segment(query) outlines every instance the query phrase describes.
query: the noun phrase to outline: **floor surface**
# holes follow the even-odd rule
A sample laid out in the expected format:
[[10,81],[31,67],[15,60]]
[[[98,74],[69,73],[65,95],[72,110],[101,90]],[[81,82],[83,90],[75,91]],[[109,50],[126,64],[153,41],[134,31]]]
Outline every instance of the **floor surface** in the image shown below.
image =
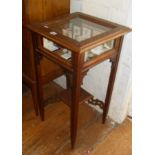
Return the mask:
[[[46,121],[42,122],[39,117],[36,117],[33,109],[33,104],[30,90],[23,94],[23,125],[22,123],[23,129],[23,137],[22,141],[23,147],[23,155],[85,155],[89,154],[94,155],[132,155],[132,125],[131,121],[127,119],[121,125],[115,124],[112,120],[108,119],[104,125],[101,122],[101,114],[86,104],[80,105],[78,130],[77,141],[75,150],[70,150],[70,112],[69,107],[63,103],[59,101],[52,102],[45,107],[45,120]],[[53,91],[57,85],[50,84],[45,87],[45,97],[50,96]]]

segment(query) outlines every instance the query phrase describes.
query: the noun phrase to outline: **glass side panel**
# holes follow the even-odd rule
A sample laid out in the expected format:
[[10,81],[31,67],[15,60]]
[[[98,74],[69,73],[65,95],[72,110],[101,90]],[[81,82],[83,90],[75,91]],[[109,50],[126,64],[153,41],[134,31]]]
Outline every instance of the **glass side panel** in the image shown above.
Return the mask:
[[58,45],[51,41],[45,38],[43,38],[43,47],[51,52],[54,52],[64,59],[71,61],[71,58],[72,54],[70,50],[63,48],[60,49],[62,50],[57,50],[61,48],[58,46]]
[[[43,46],[44,48],[50,50],[48,51],[54,52],[64,59],[69,60],[67,61],[71,61],[72,56],[72,52],[69,50],[58,46],[58,45],[51,41],[45,38],[43,38]],[[109,50],[111,50],[114,46],[114,40],[110,40],[112,41],[107,42],[92,49],[89,49],[91,50],[85,52],[84,62],[85,60],[85,62],[90,60],[108,51]],[[59,49],[61,50],[58,50]]]
[[107,42],[90,50],[86,52],[85,53],[85,62],[90,60],[96,57],[97,56],[98,56],[113,48],[114,44],[114,40]]
[[92,37],[99,35],[103,33],[105,33],[105,32],[110,30],[111,29],[102,25],[97,24],[87,20],[83,19],[79,17],[78,17],[71,19],[65,22],[66,23],[59,24],[61,23],[54,25],[52,25],[51,29],[57,33],[59,33],[70,38],[79,42],[83,41]]
[[59,54],[62,58],[67,60],[70,61],[71,61],[72,56],[72,52],[70,50],[66,49],[62,49],[59,53]]
[[59,49],[59,47],[53,42],[45,38],[43,38],[43,47],[49,50],[49,51],[53,51],[52,52]]

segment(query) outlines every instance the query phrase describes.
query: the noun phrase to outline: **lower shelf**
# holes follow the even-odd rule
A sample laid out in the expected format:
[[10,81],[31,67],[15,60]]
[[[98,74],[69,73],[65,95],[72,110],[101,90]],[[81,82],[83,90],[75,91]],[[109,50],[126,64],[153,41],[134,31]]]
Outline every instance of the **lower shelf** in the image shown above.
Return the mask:
[[[69,106],[71,105],[71,90],[64,90],[60,95],[60,99],[66,104]],[[81,87],[80,94],[80,104],[86,101],[87,101],[93,97],[92,95],[83,89]]]
[[[47,86],[43,87],[47,89],[44,89],[49,91],[45,91],[44,96],[44,106],[48,106],[46,105],[54,103],[61,101],[60,100],[64,102],[66,105],[70,106],[71,102],[71,90],[67,90],[63,88],[57,84],[53,82],[52,83],[45,85]],[[86,102],[84,103],[90,104],[95,106],[99,106],[103,111],[104,109],[105,103],[103,101],[96,99],[89,93],[83,89],[81,87],[80,94],[81,94],[80,97],[80,103]]]

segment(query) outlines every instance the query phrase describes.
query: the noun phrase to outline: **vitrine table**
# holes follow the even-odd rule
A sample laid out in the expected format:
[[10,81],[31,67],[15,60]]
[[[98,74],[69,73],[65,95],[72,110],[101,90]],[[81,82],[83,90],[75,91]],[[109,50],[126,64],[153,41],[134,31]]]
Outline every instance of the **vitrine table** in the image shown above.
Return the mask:
[[[74,148],[76,140],[78,119],[78,114],[79,104],[88,101],[88,103],[95,105],[99,105],[103,110],[103,123],[105,122],[109,107],[117,69],[118,64],[120,55],[123,38],[125,34],[131,31],[131,29],[124,26],[101,19],[88,15],[81,13],[75,13],[63,16],[54,20],[41,23],[35,23],[28,26],[32,33],[32,37],[34,50],[34,56],[36,60],[38,99],[39,97],[39,106],[41,118],[44,119],[43,97],[42,88],[42,84],[40,64],[42,57],[45,57],[62,67],[66,72],[67,78],[68,80],[67,89],[63,91],[60,96],[63,101],[70,106],[71,115],[70,118],[71,146]],[[105,101],[100,101],[97,99],[93,99],[92,95],[81,88],[83,77],[85,76],[89,69],[102,62],[109,59],[111,63],[111,69]]]

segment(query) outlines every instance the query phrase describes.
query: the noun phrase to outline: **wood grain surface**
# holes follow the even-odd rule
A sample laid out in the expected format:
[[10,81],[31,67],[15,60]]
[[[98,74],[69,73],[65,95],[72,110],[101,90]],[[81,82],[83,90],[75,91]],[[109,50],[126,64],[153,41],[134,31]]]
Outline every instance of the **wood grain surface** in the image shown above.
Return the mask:
[[[45,107],[45,115],[46,119],[44,122],[40,121],[40,118],[35,115],[33,107],[31,94],[32,93],[28,92],[23,95],[23,137],[22,141],[23,147],[23,155],[85,155],[89,154],[96,155],[131,155],[131,126],[132,126],[130,121],[126,120],[122,125],[118,125],[109,119],[107,120],[106,124],[102,125],[102,115],[92,108],[85,104],[80,105],[79,110],[79,119],[78,130],[77,143],[75,149],[71,151],[70,144],[70,111],[68,106],[61,102],[57,102],[49,104]],[[45,99],[53,93],[53,86],[55,90],[57,86],[53,84],[49,84],[45,86],[45,90],[46,94]]]

